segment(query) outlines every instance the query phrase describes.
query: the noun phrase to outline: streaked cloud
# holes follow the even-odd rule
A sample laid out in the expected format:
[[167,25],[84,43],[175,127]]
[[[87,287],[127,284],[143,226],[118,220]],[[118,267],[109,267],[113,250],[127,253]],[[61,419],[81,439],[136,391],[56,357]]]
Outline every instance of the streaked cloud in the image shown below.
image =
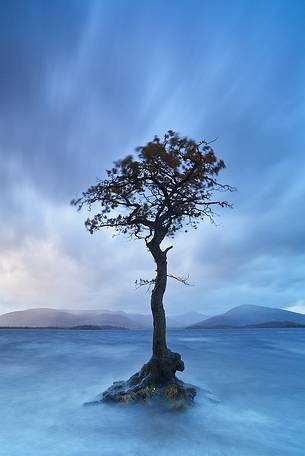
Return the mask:
[[149,310],[144,290],[134,291],[133,282],[139,277],[151,277],[154,267],[144,246],[111,236],[110,232],[90,237],[81,224],[85,215],[75,214],[68,202],[101,175],[113,160],[132,151],[137,146],[170,128],[197,138],[219,138],[215,145],[216,153],[228,163],[222,180],[238,187],[238,192],[232,196],[235,208],[219,216],[217,227],[204,224],[197,232],[178,235],[170,259],[170,268],[173,273],[190,274],[194,286],[186,289],[171,281],[167,295],[167,306],[172,314],[185,309],[186,303],[191,310],[213,313],[244,303],[291,307],[303,299],[305,228],[304,80],[305,76],[305,5],[301,2],[276,1],[264,2],[237,1],[232,4],[225,1],[155,2],[123,1],[54,1],[49,3],[30,0],[24,3],[13,1],[1,3],[0,28],[0,177],[1,181],[0,260],[0,312],[28,307],[109,307],[142,311]]

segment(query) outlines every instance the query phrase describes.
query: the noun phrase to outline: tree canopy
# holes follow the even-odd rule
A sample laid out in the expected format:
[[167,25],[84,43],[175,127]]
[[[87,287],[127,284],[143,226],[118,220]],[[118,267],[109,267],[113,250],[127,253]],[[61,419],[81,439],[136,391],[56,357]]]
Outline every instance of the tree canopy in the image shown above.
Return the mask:
[[214,198],[214,192],[234,191],[233,187],[217,182],[218,173],[225,167],[224,161],[217,159],[210,142],[204,140],[197,143],[193,140],[186,137],[180,137],[178,133],[170,130],[161,139],[157,136],[145,145],[136,149],[137,157],[130,155],[121,160],[116,161],[111,169],[107,171],[107,177],[98,181],[84,192],[80,198],[72,200],[71,204],[75,205],[79,211],[85,204],[90,210],[94,206],[97,212],[86,220],[85,225],[91,234],[104,227],[113,227],[118,233],[128,234],[132,237],[144,239],[148,244],[157,234],[161,242],[166,236],[174,236],[177,231],[184,227],[196,228],[200,220],[207,217],[214,222],[214,207],[232,207],[229,202],[221,198]]

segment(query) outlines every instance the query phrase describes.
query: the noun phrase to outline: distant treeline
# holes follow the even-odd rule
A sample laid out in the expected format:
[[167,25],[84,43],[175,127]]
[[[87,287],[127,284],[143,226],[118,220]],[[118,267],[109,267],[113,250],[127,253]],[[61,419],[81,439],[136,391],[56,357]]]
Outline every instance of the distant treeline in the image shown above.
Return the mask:
[[199,328],[193,327],[188,328],[190,329],[198,329],[203,330],[203,329],[207,330],[218,329],[245,329],[276,328],[305,328],[305,324],[301,324],[293,322],[289,322],[275,321],[273,322],[268,322],[252,324],[244,325],[240,326],[234,325],[218,325],[207,327],[209,326],[205,327],[204,326]]
[[0,326],[0,330],[55,330],[128,330],[128,328],[108,325],[99,326],[97,325],[78,325],[76,326],[68,327],[48,326],[44,327],[24,326]]
[[[200,328],[192,327],[184,328],[185,329],[204,329],[208,330],[219,329],[240,329],[281,328],[305,328],[305,324],[301,324],[293,322],[285,321],[274,321],[268,322],[244,325],[240,326],[228,325],[217,325],[209,327],[204,327]],[[24,326],[0,326],[0,330],[66,330],[130,330],[129,328],[117,326],[107,325],[78,325],[70,327],[48,326],[44,327]],[[179,329],[183,330],[183,328]]]

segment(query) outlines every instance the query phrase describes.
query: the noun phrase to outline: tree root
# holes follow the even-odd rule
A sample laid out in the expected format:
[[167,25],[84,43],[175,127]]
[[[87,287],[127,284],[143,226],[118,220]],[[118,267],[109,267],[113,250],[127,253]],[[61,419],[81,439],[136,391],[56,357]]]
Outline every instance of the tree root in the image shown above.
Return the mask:
[[184,365],[180,355],[167,350],[163,357],[153,358],[143,366],[141,370],[126,381],[115,382],[102,394],[101,401],[125,404],[136,403],[149,403],[157,401],[166,403],[171,408],[182,408],[191,403],[196,395],[196,389],[191,385],[186,384],[180,380],[175,376],[175,372],[184,370]]

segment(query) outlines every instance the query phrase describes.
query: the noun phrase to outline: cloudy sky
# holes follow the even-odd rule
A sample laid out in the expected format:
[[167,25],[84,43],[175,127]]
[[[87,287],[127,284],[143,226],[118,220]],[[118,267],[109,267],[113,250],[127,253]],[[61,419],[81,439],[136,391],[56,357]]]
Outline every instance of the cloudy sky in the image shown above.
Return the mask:
[[34,307],[49,307],[69,309],[114,309],[149,312],[149,295],[133,286],[138,277],[151,278],[154,270],[153,262],[142,243],[112,236],[110,231],[90,235],[84,228],[85,213],[76,213],[68,202],[100,177],[114,160],[125,155],[167,129],[172,129],[199,140],[219,138],[215,144],[216,155],[225,160],[227,167],[220,178],[239,189],[231,197],[235,209],[219,211],[216,227],[205,222],[198,231],[178,235],[169,256],[169,270],[175,274],[190,274],[191,288],[171,281],[166,297],[167,311],[172,314],[195,310],[210,314],[218,313],[240,304],[254,304],[305,310],[305,57],[305,2],[296,0],[173,1],[97,0],[26,1],[0,0],[0,272],[0,313]]

